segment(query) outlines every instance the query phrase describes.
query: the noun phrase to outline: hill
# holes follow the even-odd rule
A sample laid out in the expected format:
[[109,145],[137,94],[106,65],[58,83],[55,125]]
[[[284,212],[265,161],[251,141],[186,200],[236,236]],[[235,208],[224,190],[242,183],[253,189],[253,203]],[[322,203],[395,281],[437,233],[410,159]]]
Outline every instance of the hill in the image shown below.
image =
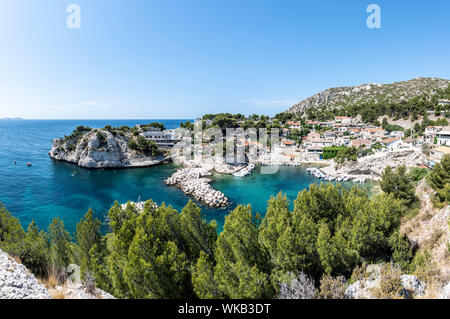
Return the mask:
[[435,110],[439,99],[444,98],[450,98],[450,80],[437,78],[416,78],[411,80],[386,84],[371,83],[353,86],[331,88],[318,93],[296,104],[287,110],[288,113],[301,114],[306,114],[310,118],[329,117],[333,115],[346,115],[355,116],[359,114],[363,115],[371,108],[373,114],[366,114],[366,120],[375,120],[376,116],[385,115],[401,118],[409,117],[411,115],[416,116],[420,114],[425,113],[428,109]]

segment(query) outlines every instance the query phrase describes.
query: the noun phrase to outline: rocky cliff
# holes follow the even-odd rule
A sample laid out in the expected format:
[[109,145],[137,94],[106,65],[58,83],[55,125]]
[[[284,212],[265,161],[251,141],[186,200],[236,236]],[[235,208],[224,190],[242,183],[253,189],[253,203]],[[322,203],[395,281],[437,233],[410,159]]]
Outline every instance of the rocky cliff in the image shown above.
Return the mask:
[[292,106],[287,112],[294,113],[300,113],[310,108],[325,109],[337,109],[343,106],[348,106],[355,105],[359,103],[373,101],[374,103],[383,102],[399,102],[403,100],[409,100],[415,97],[423,94],[427,94],[431,95],[435,94],[437,89],[445,89],[450,84],[450,80],[435,78],[416,78],[408,81],[396,82],[389,84],[384,84],[372,83],[354,86],[330,88],[314,95]]
[[118,134],[118,132],[101,129],[89,130],[84,131],[80,130],[70,136],[63,138],[56,138],[49,153],[50,157],[57,160],[73,163],[86,168],[111,168],[142,167],[155,165],[162,162],[162,157],[154,157],[146,155],[139,151],[130,149],[128,145],[130,140],[136,138],[130,133],[124,133]]

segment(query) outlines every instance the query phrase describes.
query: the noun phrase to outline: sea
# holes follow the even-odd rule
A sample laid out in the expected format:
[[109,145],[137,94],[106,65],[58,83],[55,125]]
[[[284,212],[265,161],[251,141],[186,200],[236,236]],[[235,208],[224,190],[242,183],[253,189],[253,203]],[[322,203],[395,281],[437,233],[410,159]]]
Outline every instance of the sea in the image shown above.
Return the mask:
[[[115,126],[144,124],[154,122],[163,123],[167,129],[177,128],[181,123],[192,119],[106,120],[0,120],[0,201],[12,215],[18,218],[25,229],[32,220],[42,229],[47,229],[53,218],[60,216],[69,232],[73,233],[79,220],[83,217],[89,208],[93,209],[95,216],[103,222],[105,233],[108,229],[107,224],[108,209],[116,202],[141,201],[151,199],[158,204],[164,203],[180,211],[191,198],[175,187],[166,186],[164,182],[178,167],[174,164],[168,164],[145,168],[110,169],[100,170],[81,168],[76,165],[51,159],[48,154],[54,138],[68,135],[79,125],[88,126],[92,128],[101,128],[107,125]],[[216,220],[220,230],[223,226],[225,216],[239,204],[250,204],[254,213],[259,213],[264,216],[268,200],[280,192],[285,193],[290,201],[291,209],[299,192],[320,181],[308,174],[305,167],[280,167],[274,175],[261,174],[258,167],[251,176],[240,178],[229,175],[214,175],[213,187],[223,192],[229,199],[231,203],[227,208],[210,208],[198,202],[206,221]],[[370,191],[371,183],[361,185]],[[344,183],[347,188],[353,185],[349,183]]]

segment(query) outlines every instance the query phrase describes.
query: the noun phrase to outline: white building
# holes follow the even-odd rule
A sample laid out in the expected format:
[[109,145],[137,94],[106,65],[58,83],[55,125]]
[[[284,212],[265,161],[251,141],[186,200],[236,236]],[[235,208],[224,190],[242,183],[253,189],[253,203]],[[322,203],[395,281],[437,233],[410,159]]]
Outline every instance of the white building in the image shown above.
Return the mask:
[[394,137],[398,137],[403,138],[404,134],[404,132],[402,131],[392,131],[390,134],[390,136]]
[[445,146],[441,146],[433,150],[432,148],[430,151],[430,158],[435,162],[440,162],[443,156],[447,154],[450,154],[450,147]]
[[180,136],[172,132],[168,131],[168,132],[164,131],[164,132],[157,130],[153,130],[152,128],[152,130],[141,133],[146,139],[155,142],[155,144],[159,147],[172,147],[178,142],[182,139]]
[[441,100],[440,101],[439,99],[438,104],[442,106],[446,106],[450,105],[450,100],[443,99]]
[[394,137],[393,138],[389,138],[381,140],[381,143],[385,144],[386,146],[392,150],[393,149],[397,149],[399,146],[401,142],[402,141],[398,138]]
[[299,121],[295,122],[293,121],[289,121],[288,120],[287,125],[289,125],[290,129],[301,129],[301,122]]
[[339,116],[335,117],[335,122],[338,123],[347,124],[351,124],[352,120],[352,118],[351,117],[343,116]]
[[450,126],[444,126],[440,131],[436,133],[437,139],[437,144],[442,145],[450,146]]

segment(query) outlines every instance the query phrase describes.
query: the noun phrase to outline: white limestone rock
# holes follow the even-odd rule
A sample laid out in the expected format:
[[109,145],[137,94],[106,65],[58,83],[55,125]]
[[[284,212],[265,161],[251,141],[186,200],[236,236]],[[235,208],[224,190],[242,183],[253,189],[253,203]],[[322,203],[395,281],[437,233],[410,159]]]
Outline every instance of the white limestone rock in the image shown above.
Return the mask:
[[[64,161],[76,164],[81,167],[90,168],[112,168],[135,167],[142,167],[155,165],[162,162],[162,158],[149,157],[128,148],[128,143],[132,135],[116,135],[106,130],[96,130],[92,130],[83,134],[81,137],[65,140],[61,138],[56,138],[53,142],[52,148],[49,152],[49,156],[56,160]],[[97,132],[103,135],[104,139],[103,143],[98,137]]]
[[51,299],[50,295],[45,287],[39,284],[36,278],[27,270],[25,266],[20,264],[15,261],[6,253],[0,250],[0,299]]

